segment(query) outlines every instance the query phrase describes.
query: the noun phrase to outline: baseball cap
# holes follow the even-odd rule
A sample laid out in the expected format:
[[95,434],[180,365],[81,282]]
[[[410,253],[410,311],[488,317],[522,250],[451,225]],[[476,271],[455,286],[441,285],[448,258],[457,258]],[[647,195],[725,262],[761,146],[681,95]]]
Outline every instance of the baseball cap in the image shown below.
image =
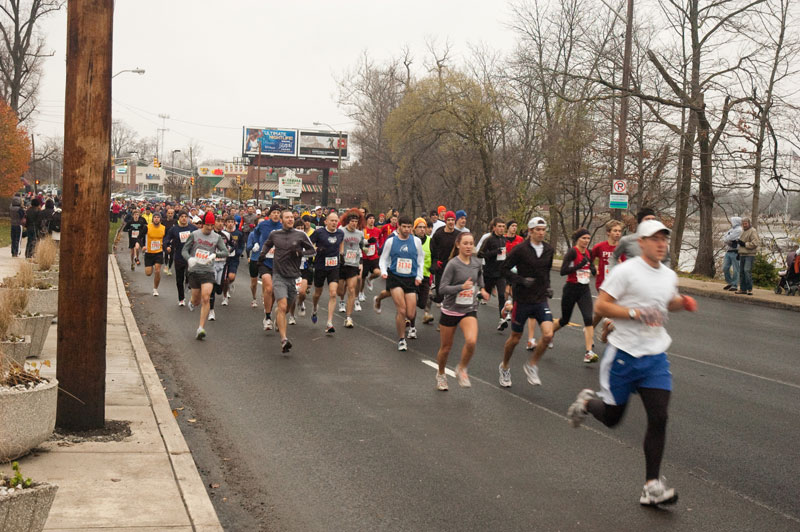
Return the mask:
[[651,220],[646,220],[639,224],[637,232],[637,236],[641,238],[649,237],[659,232],[665,231],[669,236],[670,231],[663,223],[657,220]]
[[216,219],[214,213],[210,210],[204,214],[203,223],[206,225],[211,225],[215,224]]
[[198,224],[201,222],[201,218],[200,217],[195,215],[191,220],[194,225]]
[[539,217],[538,216],[530,219],[527,225],[528,228],[531,229],[537,227],[547,227],[547,222],[543,219],[545,218]]

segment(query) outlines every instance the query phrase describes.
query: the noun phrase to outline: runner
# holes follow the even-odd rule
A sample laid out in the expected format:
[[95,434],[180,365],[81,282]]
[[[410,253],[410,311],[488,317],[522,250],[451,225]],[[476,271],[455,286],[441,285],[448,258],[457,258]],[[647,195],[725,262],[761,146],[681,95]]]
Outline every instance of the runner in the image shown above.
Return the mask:
[[560,274],[567,277],[562,293],[561,308],[562,314],[560,320],[555,324],[553,334],[568,325],[575,305],[577,304],[583,318],[585,347],[584,363],[594,363],[600,358],[593,350],[593,340],[594,334],[592,308],[593,307],[591,291],[589,284],[592,276],[597,274],[591,259],[591,253],[587,250],[592,236],[586,228],[579,228],[572,236],[574,246],[567,251],[563,258]]
[[532,385],[541,385],[537,365],[553,335],[552,315],[547,300],[552,294],[549,277],[554,253],[554,248],[544,241],[547,225],[542,217],[534,217],[528,223],[528,243],[516,246],[508,256],[502,267],[503,273],[512,286],[513,296],[513,305],[511,327],[512,331],[504,346],[503,360],[499,367],[499,384],[504,387],[511,387],[511,375],[509,364],[514,349],[519,342],[525,325],[529,318],[535,318],[539,323],[543,336],[542,341],[537,345],[530,358],[523,366],[528,382]]
[[[272,272],[273,266],[273,253],[270,251],[262,258],[260,254],[261,248],[271,232],[282,228],[280,220],[281,207],[278,205],[272,205],[269,209],[268,214],[268,218],[258,224],[252,234],[253,241],[252,250],[256,255],[257,267],[257,277],[261,279],[262,286],[263,306],[265,314],[262,324],[264,330],[269,331],[273,329],[273,324],[271,318],[271,312],[274,301],[273,300]],[[251,291],[255,300],[255,289],[252,285],[251,279]],[[250,272],[252,277],[253,273],[252,264]],[[253,258],[251,254],[251,263]]]
[[[596,288],[599,294],[601,286],[610,270],[610,260],[618,244],[621,237],[623,227],[623,223],[618,220],[611,220],[604,225],[608,239],[593,246],[591,253],[592,261],[597,260],[597,265]],[[592,322],[595,331],[595,335],[601,334],[604,328],[601,322],[606,322],[606,320],[595,313]]]
[[[357,298],[357,288],[359,279],[362,254],[368,244],[364,237],[364,233],[359,227],[364,225],[360,212],[356,209],[352,209],[344,214],[345,225],[340,229],[343,233],[341,248],[342,263],[340,267],[340,281],[338,285],[338,294],[341,299],[340,304],[340,313],[343,309],[346,313],[345,328],[353,328],[354,324],[352,317],[353,310],[361,312],[361,306]],[[347,295],[347,300],[345,304],[345,291]]]
[[447,207],[441,205],[436,209],[437,217],[436,221],[432,221],[432,226],[431,237],[439,229],[445,226],[444,216],[447,211]]
[[[227,258],[223,257],[216,257],[213,262],[214,276],[214,284],[213,289],[210,295],[209,304],[209,309],[208,321],[216,321],[215,310],[215,306],[216,296],[223,293],[223,286],[227,272]],[[222,237],[224,245],[230,256],[232,247],[227,234],[224,229],[224,222],[222,216],[215,216],[214,232]]]
[[[381,275],[386,281],[386,287],[389,291],[397,309],[395,321],[398,338],[398,351],[407,351],[407,338],[412,339],[416,338],[416,330],[414,325],[416,314],[416,288],[421,282],[423,274],[424,254],[421,241],[415,236],[411,235],[412,227],[412,221],[408,216],[403,216],[398,219],[398,231],[386,241],[380,260]],[[406,319],[410,323],[406,334]]]
[[417,308],[424,310],[423,323],[428,324],[434,322],[434,317],[429,313],[431,304],[430,298],[431,276],[430,268],[431,264],[431,255],[430,250],[431,238],[427,235],[429,227],[428,223],[425,219],[420,217],[415,220],[413,230],[416,237],[420,239],[425,257],[423,265],[423,275],[422,280],[417,287]]
[[260,263],[264,261],[268,252],[274,256],[273,285],[274,294],[277,301],[276,323],[281,340],[282,353],[289,353],[292,345],[287,335],[287,314],[297,295],[296,286],[296,281],[300,274],[301,258],[315,254],[314,248],[309,239],[304,232],[294,229],[294,214],[291,210],[287,209],[281,212],[281,218],[282,228],[271,232],[261,251]]
[[[314,272],[311,266],[312,260],[308,256],[303,256],[300,263],[300,276],[297,282],[297,288],[298,296],[290,306],[290,313],[287,319],[288,324],[292,325],[296,324],[295,313],[296,311],[298,316],[302,317],[306,315],[305,302],[308,288],[313,282],[313,278]],[[310,236],[315,231],[306,229],[307,222],[298,218],[295,222],[295,228],[310,237]],[[303,215],[306,216],[310,219],[310,215]]]
[[145,236],[147,229],[147,222],[140,217],[140,211],[134,210],[130,218],[126,223],[122,231],[128,233],[131,264],[131,271],[135,271],[135,266],[140,264],[139,256],[141,249],[144,244]]
[[180,211],[177,222],[166,234],[164,241],[164,247],[174,256],[175,266],[175,272],[178,300],[178,305],[182,307],[185,306],[185,287],[187,264],[181,253],[184,244],[192,232],[198,229],[196,226],[188,223],[188,213],[185,211]]
[[227,250],[221,236],[213,231],[215,223],[215,217],[213,213],[209,212],[204,215],[202,228],[192,232],[187,239],[181,251],[182,256],[188,263],[188,283],[192,291],[189,307],[190,311],[201,304],[199,326],[196,333],[196,339],[201,340],[206,338],[205,323],[210,311],[210,297],[213,290],[214,280],[214,270],[213,261],[218,257],[227,257]]
[[444,296],[440,321],[440,347],[437,355],[438,369],[436,380],[438,390],[446,391],[448,387],[445,369],[455,333],[456,327],[460,327],[464,336],[464,343],[460,361],[455,370],[458,382],[461,387],[470,387],[471,385],[467,372],[467,367],[474,353],[478,332],[477,310],[479,297],[489,299],[489,293],[485,291],[480,261],[473,257],[474,239],[470,232],[460,232],[457,237],[451,259],[447,264],[443,273],[440,288],[441,292]]
[[[455,229],[456,214],[452,211],[448,211],[444,214],[445,226],[433,233],[430,246],[431,254],[431,267],[434,277],[432,291],[438,286],[445,267],[453,248],[458,233]],[[441,294],[435,293],[433,300],[439,304],[442,300]]]
[[506,280],[501,271],[501,267],[507,256],[506,224],[502,218],[496,217],[491,221],[489,236],[484,240],[478,251],[477,256],[485,261],[483,272],[486,291],[491,295],[494,289],[497,289],[499,321],[497,330],[502,331],[507,328],[511,318],[509,313],[504,318],[502,314],[506,299]]
[[236,221],[234,217],[230,216],[225,221],[226,226],[225,231],[228,240],[229,254],[226,265],[227,275],[223,288],[223,298],[222,305],[226,307],[229,303],[229,297],[234,293],[236,275],[238,271],[239,264],[245,243],[243,233],[236,228]]
[[159,296],[158,287],[160,283],[161,269],[164,261],[163,246],[163,242],[165,234],[165,228],[161,223],[161,214],[157,212],[152,215],[152,223],[148,224],[146,236],[145,267],[145,272],[146,276],[150,276],[154,274],[153,285],[153,296]]
[[330,212],[326,218],[324,227],[319,227],[312,235],[310,239],[317,249],[314,266],[314,287],[312,315],[312,324],[317,322],[318,303],[322,293],[322,288],[327,280],[329,294],[326,334],[333,334],[335,330],[332,320],[336,304],[336,297],[339,280],[339,254],[344,235],[342,231],[337,228],[339,218],[335,212]]
[[645,482],[639,502],[643,505],[671,504],[677,502],[678,495],[674,488],[667,488],[659,475],[665,442],[668,407],[672,386],[672,377],[666,351],[671,343],[671,338],[664,327],[668,312],[681,310],[696,311],[697,305],[695,299],[678,294],[676,273],[661,263],[668,249],[670,231],[660,221],[653,220],[640,223],[637,231],[641,255],[613,268],[602,286],[595,308],[598,314],[615,320],[616,327],[609,336],[608,343],[600,368],[600,394],[588,389],[582,390],[568,410],[567,415],[572,426],[578,428],[589,412],[607,427],[614,427],[621,421],[631,394],[639,393],[647,415],[647,429],[644,440],[646,468]]
[[467,212],[463,210],[459,210],[455,212],[456,217],[455,230],[462,232],[469,232],[469,230],[466,226],[467,218]]
[[[165,234],[169,233],[170,229],[178,222],[175,216],[175,209],[171,206],[166,209],[166,213],[162,223],[165,229]],[[174,255],[169,251],[167,251],[165,245],[165,252],[164,273],[168,276],[172,275],[171,269],[174,262]]]
[[362,257],[362,274],[359,283],[359,301],[364,302],[366,299],[364,292],[365,287],[372,291],[374,279],[380,278],[379,257],[379,248],[378,244],[380,239],[381,229],[375,226],[375,215],[370,213],[365,216],[365,222],[364,235],[367,240],[368,246],[363,252]]

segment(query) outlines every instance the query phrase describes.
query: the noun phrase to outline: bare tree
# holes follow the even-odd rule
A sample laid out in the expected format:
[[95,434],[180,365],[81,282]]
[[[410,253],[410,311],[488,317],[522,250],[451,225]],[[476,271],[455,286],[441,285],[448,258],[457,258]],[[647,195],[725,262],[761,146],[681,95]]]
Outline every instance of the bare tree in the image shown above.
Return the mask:
[[127,125],[124,121],[117,120],[112,123],[111,140],[111,149],[112,157],[117,158],[127,156],[132,152],[136,151],[137,135],[136,131]]

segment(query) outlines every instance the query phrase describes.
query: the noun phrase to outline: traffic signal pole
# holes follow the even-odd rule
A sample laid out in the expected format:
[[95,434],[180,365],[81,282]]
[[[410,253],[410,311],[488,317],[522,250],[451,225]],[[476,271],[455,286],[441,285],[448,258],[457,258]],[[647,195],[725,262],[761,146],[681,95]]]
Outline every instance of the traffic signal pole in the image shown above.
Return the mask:
[[62,223],[59,284],[57,344],[57,376],[59,383],[56,425],[67,430],[86,430],[104,427],[105,413],[106,331],[108,270],[108,248],[106,238],[86,238],[84,221],[91,220],[97,235],[108,234],[111,170],[110,164],[112,48],[114,0],[70,0],[67,4],[67,61],[66,70]]

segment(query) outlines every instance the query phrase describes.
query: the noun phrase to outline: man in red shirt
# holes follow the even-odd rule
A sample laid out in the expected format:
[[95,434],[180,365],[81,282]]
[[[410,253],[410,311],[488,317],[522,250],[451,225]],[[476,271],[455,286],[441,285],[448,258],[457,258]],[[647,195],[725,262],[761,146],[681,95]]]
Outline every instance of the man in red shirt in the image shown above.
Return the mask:
[[592,262],[597,259],[597,266],[596,287],[598,292],[609,270],[609,260],[617,246],[621,237],[623,224],[618,220],[611,220],[605,224],[607,236],[607,241],[601,242],[595,245],[591,251]]

